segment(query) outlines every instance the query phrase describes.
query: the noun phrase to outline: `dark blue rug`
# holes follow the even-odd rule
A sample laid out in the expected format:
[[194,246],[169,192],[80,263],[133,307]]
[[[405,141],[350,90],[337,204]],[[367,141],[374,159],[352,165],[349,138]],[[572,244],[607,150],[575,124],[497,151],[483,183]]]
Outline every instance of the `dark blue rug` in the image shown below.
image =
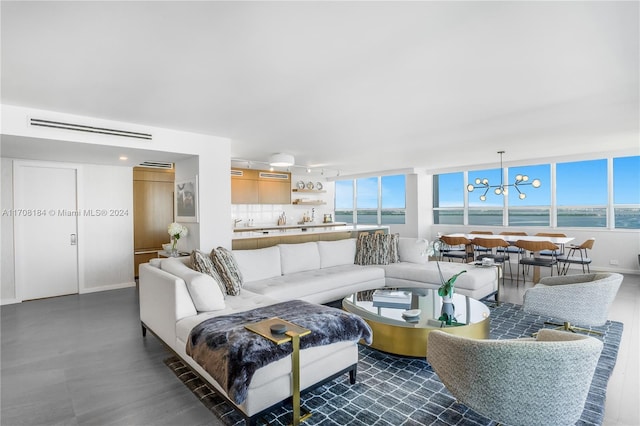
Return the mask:
[[[431,425],[495,425],[497,424],[456,402],[424,359],[401,357],[383,353],[361,345],[356,385],[349,385],[347,375],[303,394],[302,405],[314,413],[303,425],[343,425],[366,426]],[[607,384],[615,364],[623,328],[622,323],[609,321],[604,326],[591,328],[604,333],[604,337],[594,336],[604,341],[604,347],[595,372],[583,413],[577,425],[602,425]],[[491,307],[490,338],[495,339],[508,339],[529,336],[544,326],[549,319],[523,313],[519,305],[504,303],[499,306],[485,301]],[[213,392],[176,357],[164,361],[176,374],[215,415],[229,425],[244,425],[244,420],[227,403]],[[273,426],[291,424],[290,406],[285,405],[266,416],[264,420]]]

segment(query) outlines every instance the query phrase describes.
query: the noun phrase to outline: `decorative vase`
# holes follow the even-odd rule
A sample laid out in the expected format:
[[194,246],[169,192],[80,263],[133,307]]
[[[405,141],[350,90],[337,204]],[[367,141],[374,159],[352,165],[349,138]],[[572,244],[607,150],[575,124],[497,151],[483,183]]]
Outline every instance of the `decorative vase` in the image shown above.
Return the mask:
[[178,239],[174,237],[172,239],[172,245],[170,255],[173,257],[178,257],[178,251],[177,247]]
[[451,296],[446,296],[442,298],[441,315],[439,319],[444,322],[448,325],[451,325],[451,322],[455,320],[455,307],[453,303],[453,300]]

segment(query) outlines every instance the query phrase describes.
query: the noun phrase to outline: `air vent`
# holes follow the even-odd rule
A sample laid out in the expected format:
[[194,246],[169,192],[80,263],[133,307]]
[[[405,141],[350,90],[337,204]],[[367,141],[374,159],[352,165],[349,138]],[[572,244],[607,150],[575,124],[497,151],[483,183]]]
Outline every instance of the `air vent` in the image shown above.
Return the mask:
[[259,175],[260,178],[274,179],[287,180],[289,179],[289,175],[286,173],[278,173],[264,172],[260,172]]
[[231,176],[243,176],[244,174],[245,173],[241,170],[237,170],[233,169],[231,171]]
[[131,131],[105,128],[62,122],[30,118],[30,124],[34,126],[53,128],[90,133],[94,133],[133,138],[147,140],[152,140],[152,135],[148,133],[133,132]]
[[143,167],[161,169],[173,169],[173,163],[165,162],[149,161],[145,161],[139,164],[139,166]]

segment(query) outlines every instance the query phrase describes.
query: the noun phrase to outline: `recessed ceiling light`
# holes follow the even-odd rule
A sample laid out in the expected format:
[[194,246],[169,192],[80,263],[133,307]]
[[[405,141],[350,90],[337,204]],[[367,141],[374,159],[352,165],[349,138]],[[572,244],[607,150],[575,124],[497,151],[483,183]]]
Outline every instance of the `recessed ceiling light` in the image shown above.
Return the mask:
[[119,159],[123,161],[128,160],[128,157],[126,156],[120,156]]

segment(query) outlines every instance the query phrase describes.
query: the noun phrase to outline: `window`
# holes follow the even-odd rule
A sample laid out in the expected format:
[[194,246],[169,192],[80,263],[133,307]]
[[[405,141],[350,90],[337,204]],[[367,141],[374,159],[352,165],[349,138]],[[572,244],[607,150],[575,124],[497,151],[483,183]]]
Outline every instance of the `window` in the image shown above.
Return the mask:
[[354,199],[353,180],[340,180],[335,182],[335,221],[339,222],[354,223],[354,212],[353,205]]
[[443,174],[433,176],[433,204],[434,224],[463,224],[464,214],[464,187],[463,172]]
[[406,200],[406,179],[405,175],[394,175],[392,176],[381,176],[381,224],[385,225],[390,224],[405,224]]
[[[518,175],[529,177],[527,181],[517,187],[512,186],[508,188],[508,224],[511,226],[536,226],[549,227],[551,223],[551,191],[552,185],[551,181],[550,164],[512,167],[508,169],[508,184],[514,184]],[[540,187],[536,188],[531,185],[535,179],[539,179],[541,183]]]
[[356,223],[361,224],[378,224],[378,177],[372,177],[368,178],[356,179]]
[[640,229],[640,156],[633,156],[631,157],[622,157],[613,159],[613,192],[614,218],[615,228],[628,229]]
[[[504,185],[513,185],[518,174],[529,176],[528,182],[517,187],[507,186],[507,198],[495,194],[494,188],[485,189],[479,188],[468,193],[468,200],[466,206],[463,190],[469,182],[477,186],[476,179],[487,180],[490,186],[500,185],[501,168],[469,171],[466,183],[464,172],[433,175],[433,212],[434,224],[447,224],[487,226],[515,226],[568,227],[624,229],[640,229],[640,155],[605,159],[505,168]],[[541,180],[541,186],[535,189],[530,183],[536,178]],[[526,195],[521,198],[518,189]],[[486,194],[485,202],[479,199]],[[554,171],[552,180],[552,167]]]
[[563,163],[556,164],[556,193],[557,215],[557,225],[561,227],[607,227],[608,184],[606,159],[595,160]]
[[355,180],[344,180],[336,181],[335,208],[335,221],[342,221],[351,223],[375,225],[384,224],[404,224],[406,208],[406,175],[393,175],[388,176],[363,178]]

